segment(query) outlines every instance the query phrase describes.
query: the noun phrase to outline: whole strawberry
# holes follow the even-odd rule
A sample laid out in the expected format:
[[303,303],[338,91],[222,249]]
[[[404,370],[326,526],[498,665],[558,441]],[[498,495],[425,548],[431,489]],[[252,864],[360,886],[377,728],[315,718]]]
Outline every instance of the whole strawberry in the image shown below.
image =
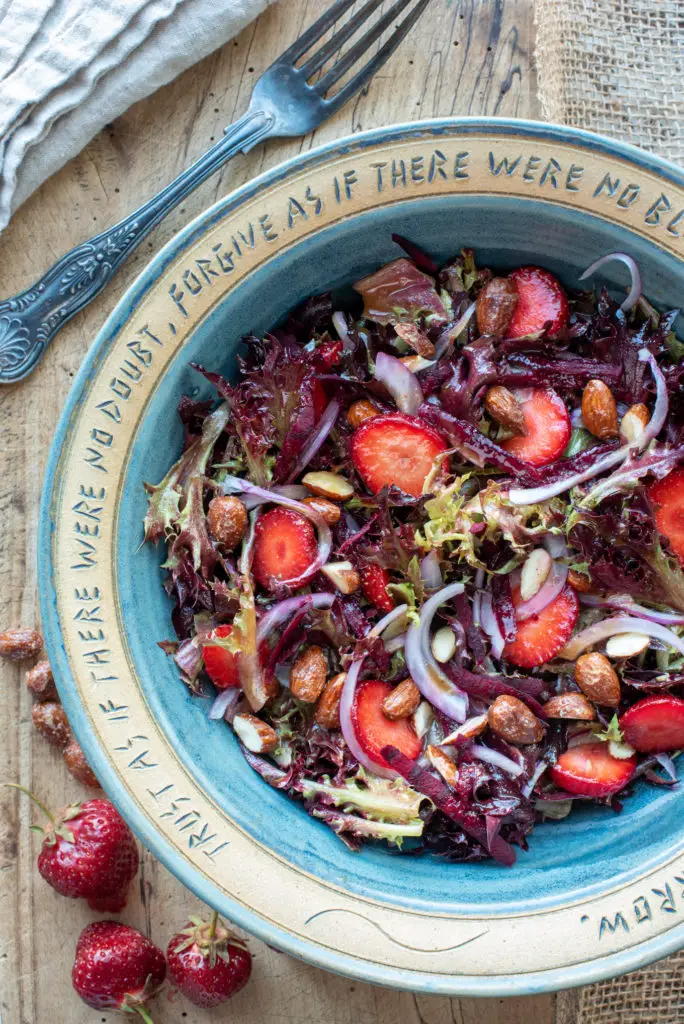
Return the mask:
[[114,806],[106,799],[98,798],[67,806],[54,815],[40,801],[21,787],[17,787],[28,793],[49,818],[45,827],[33,826],[34,830],[43,832],[44,836],[42,848],[38,858],[38,869],[42,877],[61,894],[71,898],[85,897],[90,907],[101,912],[118,912],[125,906],[128,886],[138,870],[139,864],[138,848],[133,834]]
[[126,925],[112,921],[100,921],[88,925],[82,932],[77,943],[72,975],[72,983],[79,997],[91,1007],[98,1010],[112,1009],[138,1013],[147,1024],[153,1024],[145,1004],[157,992],[166,975],[166,963],[162,951],[142,933]]
[[203,1008],[211,1008],[225,1001],[245,986],[251,974],[252,958],[245,944],[226,930],[215,911],[209,923],[193,916],[188,927],[172,937],[167,948],[167,960],[172,979],[183,994],[196,1005]]

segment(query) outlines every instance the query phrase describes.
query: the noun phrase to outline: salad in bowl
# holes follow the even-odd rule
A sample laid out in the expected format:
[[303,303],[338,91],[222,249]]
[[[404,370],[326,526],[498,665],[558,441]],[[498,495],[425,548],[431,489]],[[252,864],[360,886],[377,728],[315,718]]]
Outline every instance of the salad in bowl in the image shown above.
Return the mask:
[[248,763],[268,784],[298,801],[353,849],[375,840],[408,854],[427,850],[454,861],[490,857],[510,866],[538,821],[567,817],[576,801],[594,801],[617,813],[638,779],[657,787],[677,784],[675,758],[684,742],[684,411],[682,346],[672,331],[676,312],[658,312],[642,293],[638,266],[626,253],[609,253],[584,272],[590,279],[607,260],[620,259],[631,269],[632,285],[623,302],[595,290],[569,292],[541,266],[522,266],[504,276],[478,265],[468,249],[440,268],[404,238],[394,237],[407,253],[354,284],[360,298],[358,316],[335,309],[330,295],[314,296],[265,338],[246,337],[235,382],[213,368],[194,367],[216,387],[216,401],[183,398],[178,411],[185,431],[184,451],[159,484],[149,485],[145,540],[166,544],[164,567],[176,639],[160,641],[194,694],[209,697],[208,718],[233,730]]

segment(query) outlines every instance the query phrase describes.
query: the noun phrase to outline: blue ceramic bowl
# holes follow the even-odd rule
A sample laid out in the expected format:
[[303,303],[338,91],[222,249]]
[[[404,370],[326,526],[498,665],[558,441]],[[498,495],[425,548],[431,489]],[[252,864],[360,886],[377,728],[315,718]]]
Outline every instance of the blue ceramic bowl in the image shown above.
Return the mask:
[[[583,269],[601,253],[623,249],[639,260],[647,296],[664,307],[678,306],[682,292],[684,174],[641,151],[578,131],[528,122],[464,119],[380,129],[337,142],[274,169],[211,207],[157,254],[108,319],[76,380],[52,447],[41,515],[40,569],[47,648],[73,728],[108,793],[141,838],[177,876],[209,904],[276,947],[337,972],[390,986],[453,994],[500,995],[540,992],[585,983],[637,967],[684,946],[683,794],[638,786],[621,814],[578,806],[568,820],[539,826],[512,871],[490,863],[450,864],[430,856],[408,859],[371,846],[351,854],[329,830],[260,779],[244,762],[229,728],[207,721],[207,702],[191,698],[155,641],[173,635],[157,549],[139,547],[146,501],[142,482],[160,480],[180,450],[181,430],[175,413],[180,395],[211,395],[207,384],[188,366],[191,361],[231,373],[240,335],[265,332],[308,295],[332,288],[344,305],[349,283],[399,255],[390,233],[406,235],[440,262],[471,245],[479,263],[505,270],[527,262],[544,265],[572,287]],[[611,263],[602,280],[619,293],[628,284],[625,268]]]

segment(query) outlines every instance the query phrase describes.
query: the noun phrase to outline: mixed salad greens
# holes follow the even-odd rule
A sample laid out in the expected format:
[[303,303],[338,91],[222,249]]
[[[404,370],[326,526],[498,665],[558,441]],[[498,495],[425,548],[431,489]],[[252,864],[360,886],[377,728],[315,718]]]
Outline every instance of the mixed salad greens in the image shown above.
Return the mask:
[[237,382],[196,365],[216,389],[219,403],[182,398],[178,412],[185,432],[184,452],[158,485],[149,487],[145,539],[166,544],[166,583],[177,640],[161,643],[194,693],[206,696],[207,677],[216,689],[208,717],[232,725],[248,763],[269,785],[288,793],[356,850],[367,840],[382,840],[406,851],[429,850],[453,860],[488,857],[510,865],[538,820],[565,817],[578,799],[621,808],[620,799],[638,776],[659,787],[677,784],[674,758],[684,739],[684,465],[684,348],[672,332],[676,311],[659,314],[643,295],[638,267],[628,255],[614,252],[595,261],[584,279],[615,258],[629,266],[633,284],[621,305],[603,291],[569,292],[545,269],[526,265],[503,277],[477,266],[471,249],[439,268],[410,242],[393,236],[407,253],[355,284],[364,308],[355,318],[333,307],[330,295],[315,295],[265,338],[245,337]]

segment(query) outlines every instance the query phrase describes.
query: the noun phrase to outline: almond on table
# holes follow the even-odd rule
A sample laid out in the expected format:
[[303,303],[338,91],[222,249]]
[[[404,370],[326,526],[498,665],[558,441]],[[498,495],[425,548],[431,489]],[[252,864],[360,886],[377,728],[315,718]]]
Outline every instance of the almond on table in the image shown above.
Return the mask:
[[34,629],[22,627],[16,627],[0,632],[0,656],[12,661],[22,661],[32,659],[38,656],[42,650],[43,644],[42,636]]

